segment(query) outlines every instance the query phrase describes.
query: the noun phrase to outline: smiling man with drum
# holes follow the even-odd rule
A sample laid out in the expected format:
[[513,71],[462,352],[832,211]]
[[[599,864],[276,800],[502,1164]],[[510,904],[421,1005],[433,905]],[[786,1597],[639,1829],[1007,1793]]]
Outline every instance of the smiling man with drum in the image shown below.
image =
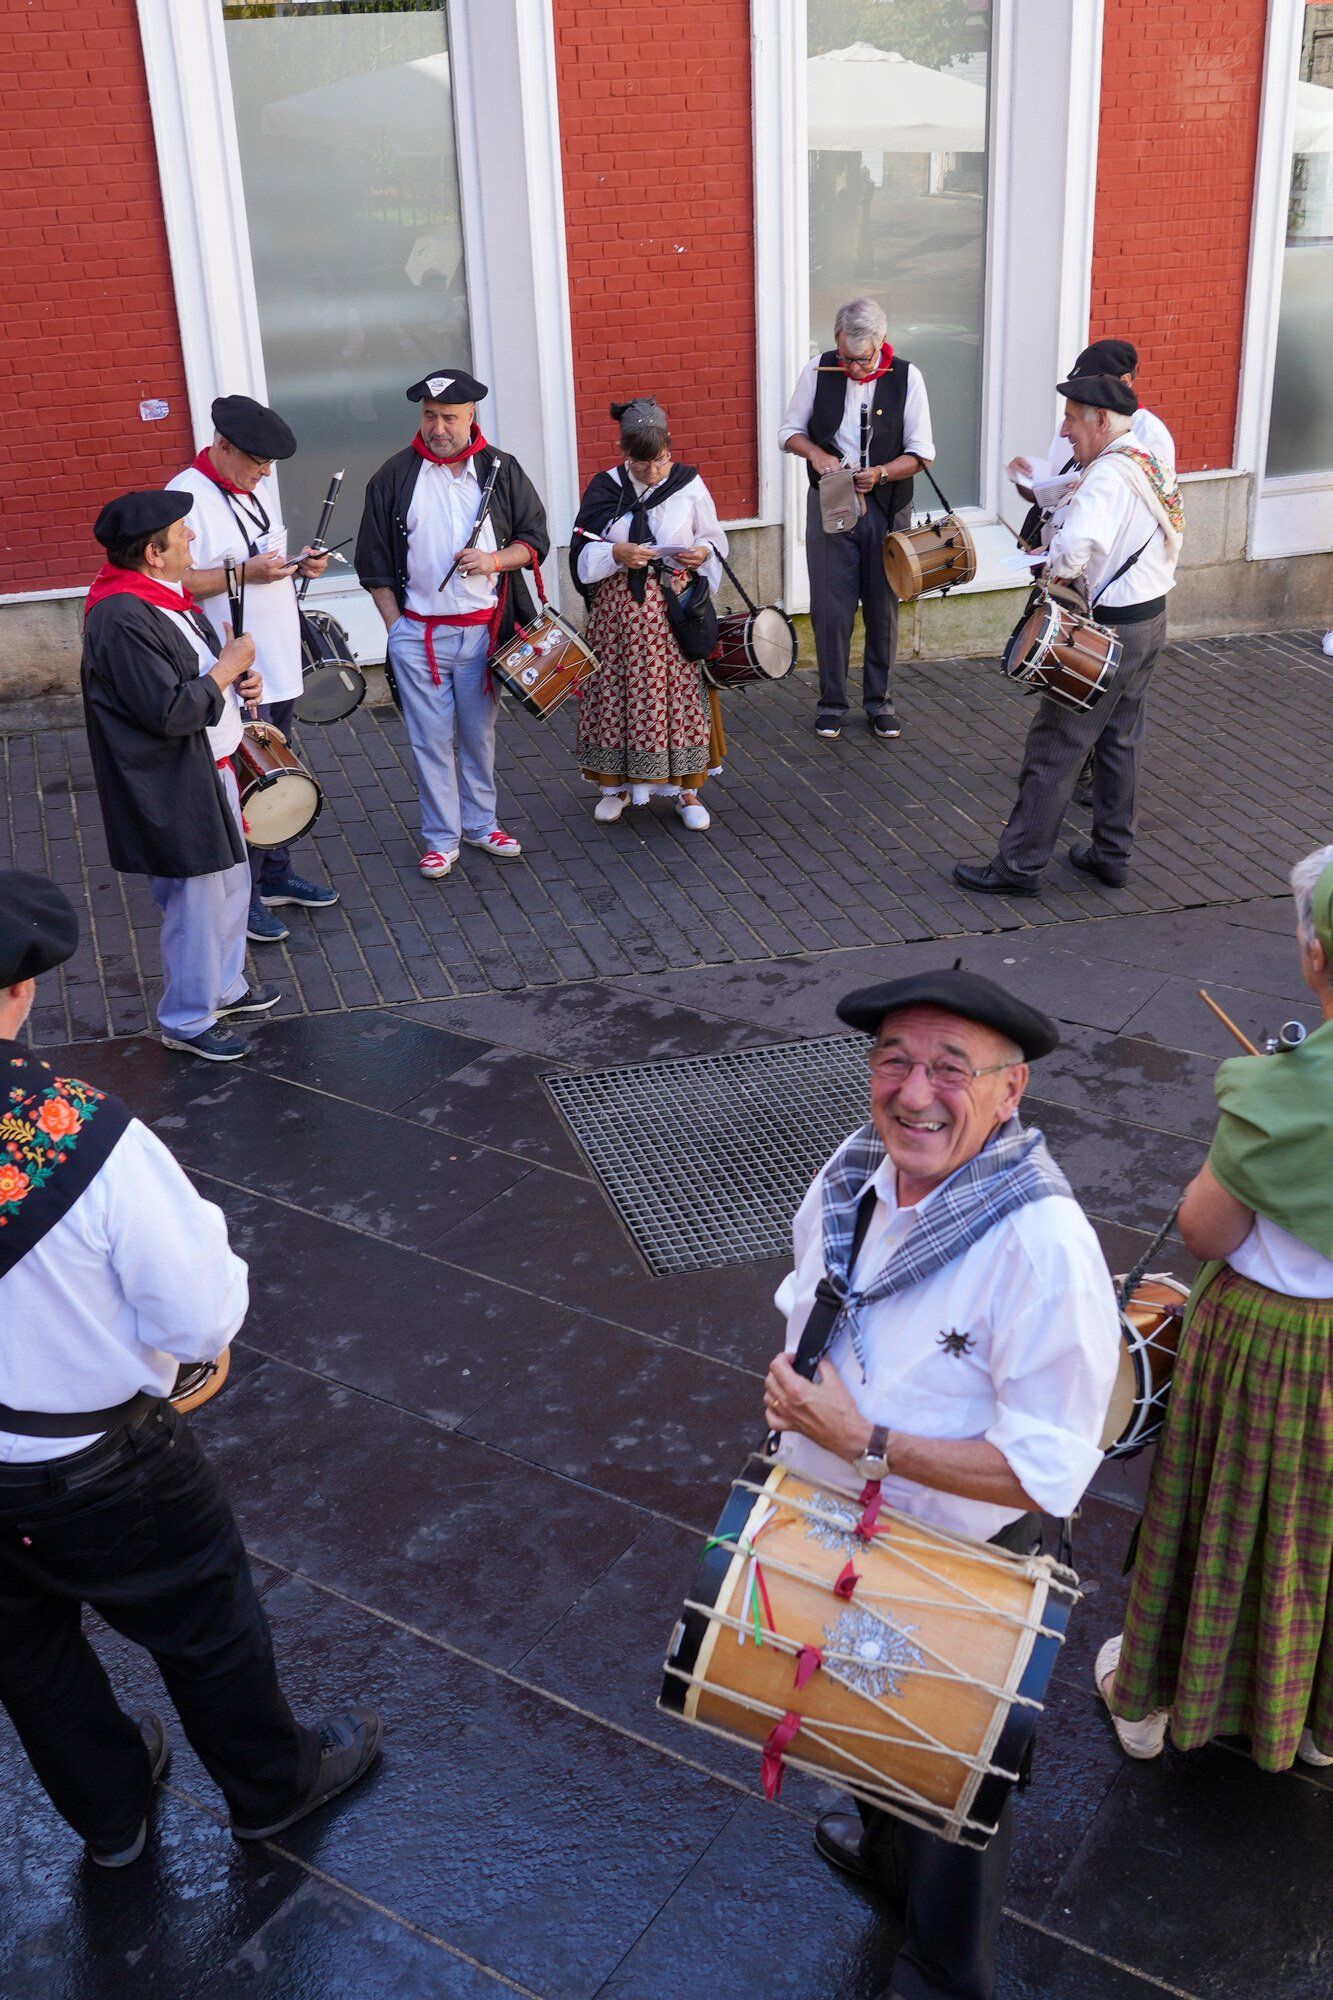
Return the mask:
[[213,1061],[234,1061],[247,1054],[247,1042],[219,1026],[219,1019],[266,1013],[280,998],[277,988],[247,986],[245,960],[250,877],[237,782],[231,762],[244,730],[240,702],[262,698],[263,678],[254,668],[255,643],[247,634],[222,640],[183,585],[195,539],[184,518],[194,504],[190,492],[169,489],[126,494],[104,506],[93,529],[108,555],[88,593],[82,666],[85,719],[111,864],[121,873],[146,874],[162,917],[163,990],[157,1014],[165,1045]]
[[[1039,1132],[1017,1118],[1030,1063],[1058,1045],[1056,1024],[986,979],[956,969],[920,973],[845,996],[839,1017],[870,1034],[870,1121],[840,1147],[813,1182],[793,1222],[795,1266],[775,1297],[787,1320],[786,1350],[771,1363],[764,1389],[767,1420],[782,1436],[779,1458],[816,1483],[857,1496],[871,1480],[894,1507],[953,1533],[1028,1553],[1040,1539],[1039,1511],[1067,1516],[1101,1463],[1099,1442],[1118,1363],[1121,1337],[1113,1286],[1095,1237]],[[996,1834],[982,1851],[951,1843],[872,1808],[825,1813],[815,1836],[824,1858],[880,1888],[901,1906],[907,1937],[893,1969],[892,2000],[989,2000],[1012,1829],[1007,1801]],[[811,1381],[793,1363],[812,1320],[824,1358]]]
[[1138,755],[1144,732],[1149,679],[1166,638],[1166,595],[1173,588],[1183,535],[1183,511],[1174,473],[1136,443],[1131,432],[1136,393],[1116,376],[1074,377],[1056,386],[1067,402],[1062,433],[1081,469],[1079,480],[1042,530],[1050,579],[1085,579],[1091,617],[1119,639],[1119,660],[1096,704],[1075,710],[1044,696],[1028,732],[1016,803],[992,862],[957,864],[953,879],[975,894],[1034,895],[1051,856],[1084,759],[1093,752],[1092,840],[1069,847],[1070,864],[1113,888],[1125,884],[1132,842]]

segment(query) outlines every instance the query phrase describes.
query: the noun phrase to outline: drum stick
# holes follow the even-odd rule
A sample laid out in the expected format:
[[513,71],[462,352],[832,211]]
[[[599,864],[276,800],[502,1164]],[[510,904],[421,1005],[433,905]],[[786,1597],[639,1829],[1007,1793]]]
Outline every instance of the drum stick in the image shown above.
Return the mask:
[[1212,998],[1205,989],[1198,989],[1199,996],[1248,1053],[1258,1056],[1261,1052],[1219,1005]]

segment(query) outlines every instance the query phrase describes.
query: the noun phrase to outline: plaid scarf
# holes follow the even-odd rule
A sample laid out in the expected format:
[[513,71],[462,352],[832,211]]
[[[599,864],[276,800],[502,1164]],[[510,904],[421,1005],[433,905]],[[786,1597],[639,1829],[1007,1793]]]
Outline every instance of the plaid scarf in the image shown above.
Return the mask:
[[851,1289],[849,1265],[859,1199],[887,1152],[872,1123],[866,1124],[845,1141],[826,1168],[822,1201],[823,1250],[828,1281],[842,1302],[829,1334],[828,1346],[845,1325],[864,1379],[867,1372],[860,1322],[862,1308],[880,1301],[928,1277],[966,1251],[1002,1219],[1029,1202],[1053,1195],[1071,1196],[1072,1191],[1037,1128],[1023,1129],[1016,1114],[994,1134],[982,1150],[946,1183],[870,1283]]

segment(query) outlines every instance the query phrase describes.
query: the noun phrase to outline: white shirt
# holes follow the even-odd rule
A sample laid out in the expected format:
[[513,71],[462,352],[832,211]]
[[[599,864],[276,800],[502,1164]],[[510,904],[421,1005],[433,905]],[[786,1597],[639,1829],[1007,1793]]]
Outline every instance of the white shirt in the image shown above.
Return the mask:
[[[840,1332],[829,1353],[862,1414],[887,1428],[923,1437],[988,1440],[1002,1452],[1023,1488],[1040,1507],[1056,1517],[1069,1514],[1101,1463],[1100,1439],[1119,1362],[1121,1335],[1113,1284],[1092,1228],[1078,1205],[1068,1197],[1049,1196],[1015,1210],[954,1261],[900,1293],[863,1309],[860,1323],[868,1373],[864,1382],[847,1332]],[[989,1540],[1022,1512],[923,1486],[890,1474],[882,1486],[885,1501],[918,1518],[976,1539]],[[774,1301],[787,1318],[786,1351],[796,1350],[822,1271],[822,1169],[793,1219],[795,1270],[780,1284]],[[879,1197],[853,1276],[868,1283],[912,1226],[917,1210],[898,1208],[895,1167],[886,1159],[872,1178]],[[785,1433],[778,1458],[817,1482],[855,1495],[864,1483],[852,1466],[795,1433]],[[951,1352],[940,1336],[957,1334],[972,1343],[964,1353]]]
[[1241,1275],[1286,1296],[1311,1299],[1333,1299],[1333,1262],[1273,1221],[1256,1213],[1251,1231],[1237,1250],[1225,1260]]
[[[1092,613],[1153,600],[1174,588],[1176,558],[1169,553],[1160,521],[1103,452],[1086,468],[1076,488],[1062,501],[1044,530],[1051,575],[1069,578],[1085,573]],[[1115,583],[1107,583],[1130,556],[1141,550],[1135,562]]]
[[[482,498],[482,486],[474,469],[476,458],[465,461],[457,472],[423,459],[413,491],[407,519],[409,568],[406,609],[428,616],[459,615],[495,608],[500,579],[498,574],[468,576],[457,570],[443,594],[438,586],[471,536]],[[480,550],[496,552],[498,544],[489,514],[475,545]]]
[[[202,472],[190,467],[168,483],[194,493],[195,502],[185,520],[196,536],[191,563],[199,569],[219,568],[228,554],[243,562],[251,553],[250,542],[254,542],[258,553],[286,553],[287,531],[282,522],[272,478],[262,479],[255,493],[271,523],[267,534],[249,496],[228,496]],[[303,688],[303,668],[295,582],[289,578],[262,584],[247,582],[244,589],[244,621],[256,647],[256,667],[263,678],[265,704],[297,699]],[[225,592],[201,601],[201,608],[223,640],[232,615]],[[248,527],[248,540],[228,502],[229,497]]]
[[[215,762],[227,758],[234,752],[242,737],[244,712],[236,683],[232,682],[223,692],[223,708],[217,723],[207,726],[205,731]],[[178,613],[158,606],[194,648],[199,664],[199,674],[207,674],[215,663],[215,657],[183,607]],[[183,584],[167,584],[169,588],[183,593]]]
[[[673,549],[694,547],[706,543],[723,555],[729,553],[729,541],[719,522],[713,499],[701,477],[697,476],[650,510],[649,519],[655,546]],[[626,511],[605,530],[606,543],[584,542],[578,557],[578,576],[591,587],[615,573],[617,568],[611,544],[627,539],[632,516]],[[723,571],[715,553],[707,558],[699,571],[714,592],[720,587]],[[609,468],[613,479],[623,471],[638,496],[650,490],[622,466]]]
[[[112,1408],[141,1391],[166,1396],[174,1385],[178,1361],[214,1361],[240,1328],[249,1303],[247,1266],[230,1251],[223,1213],[197,1193],[168,1149],[139,1120],[132,1121],[95,1177],[73,1205],[0,1281],[0,1400],[15,1409],[56,1412]],[[65,1440],[0,1433],[0,1463],[19,1464],[65,1456],[92,1444],[101,1432]]]
[[[927,394],[921,371],[913,364],[908,365],[902,452],[915,454],[927,461],[933,461],[935,452]],[[878,381],[858,382],[848,376],[842,418],[834,440],[835,449],[845,465],[858,468],[861,462],[861,415],[882,385]],[[784,447],[795,436],[808,434],[818,380],[819,356],[812,357],[801,372],[779,432],[779,446]]]
[[[1020,482],[1032,491],[1037,503],[1048,510],[1078,481],[1079,469],[1076,463],[1070,466],[1073,454],[1069,441],[1058,430],[1044,460],[1033,461],[1033,474]],[[1165,468],[1174,474],[1176,465],[1176,449],[1173,437],[1163,422],[1150,411],[1141,408],[1132,415],[1130,434],[1136,444],[1156,457]]]

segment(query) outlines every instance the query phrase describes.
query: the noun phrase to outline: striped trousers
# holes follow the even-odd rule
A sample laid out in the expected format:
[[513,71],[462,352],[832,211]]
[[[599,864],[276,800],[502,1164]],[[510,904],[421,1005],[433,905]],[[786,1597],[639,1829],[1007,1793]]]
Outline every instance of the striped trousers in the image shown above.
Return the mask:
[[997,859],[1006,873],[1018,876],[1038,876],[1049,862],[1085,756],[1094,750],[1091,848],[1097,860],[1121,864],[1128,860],[1133,842],[1138,757],[1145,729],[1149,678],[1166,639],[1165,609],[1153,619],[1117,628],[1123,644],[1122,657],[1107,689],[1094,708],[1078,712],[1043,696],[1026,740],[1016,802],[998,844]]

